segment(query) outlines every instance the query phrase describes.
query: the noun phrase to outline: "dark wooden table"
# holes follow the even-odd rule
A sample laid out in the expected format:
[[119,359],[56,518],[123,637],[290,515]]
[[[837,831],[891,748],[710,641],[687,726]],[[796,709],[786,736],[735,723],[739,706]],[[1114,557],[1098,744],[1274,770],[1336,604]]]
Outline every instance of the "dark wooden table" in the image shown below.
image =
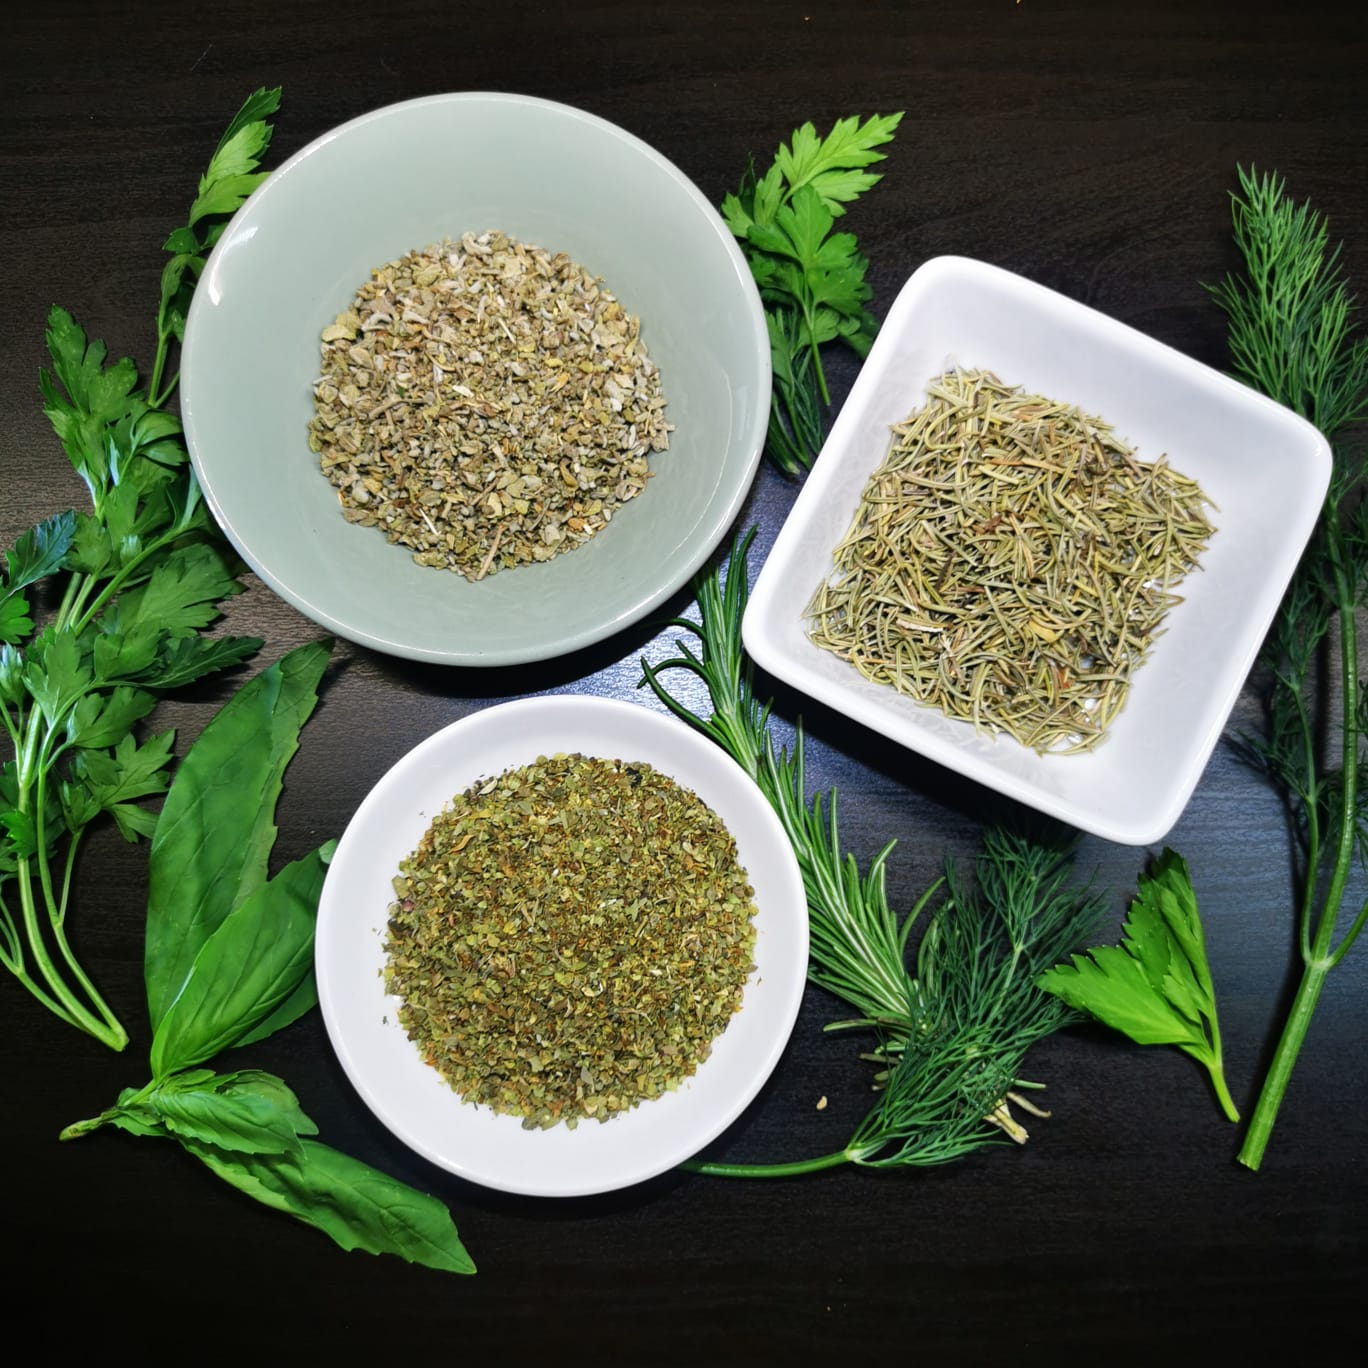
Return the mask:
[[[995,1147],[953,1167],[886,1175],[844,1169],[797,1182],[739,1183],[677,1174],[606,1198],[554,1202],[511,1198],[456,1181],[411,1154],[371,1117],[340,1074],[317,1013],[260,1047],[253,1061],[289,1079],[328,1141],[446,1199],[481,1270],[466,1281],[335,1248],[318,1234],[246,1201],[172,1148],[112,1132],[60,1146],[56,1132],[145,1078],[145,1027],[120,1057],[56,1022],[9,980],[2,981],[5,1299],[9,1324],[36,1328],[51,1354],[101,1347],[165,1361],[307,1354],[350,1361],[724,1362],[903,1359],[971,1363],[1067,1360],[1073,1351],[1134,1363],[1192,1351],[1321,1349],[1360,1320],[1368,1235],[1368,948],[1332,976],[1262,1172],[1234,1163],[1239,1131],[1221,1118],[1199,1069],[1182,1055],[1085,1028],[1047,1040],[1029,1059],[1054,1111],[1023,1148]],[[1276,170],[1330,216],[1352,278],[1368,282],[1368,26],[1353,5],[1217,0],[854,0],[850,3],[432,3],[48,3],[8,14],[0,50],[0,225],[7,325],[0,335],[0,545],[82,494],[41,412],[37,385],[48,306],[60,301],[115,353],[149,358],[163,237],[179,223],[223,124],[252,88],[284,87],[271,165],[350,116],[411,96],[469,88],[519,91],[568,102],[621,124],[672,158],[715,202],[800,122],[905,109],[882,184],[849,218],[870,259],[877,313],[924,258],[957,252],[1017,270],[1221,367],[1224,322],[1202,288],[1234,265],[1227,203],[1238,163]],[[393,760],[441,725],[496,700],[555,689],[635,696],[637,658],[664,654],[672,635],[648,623],[587,652],[534,668],[444,672],[339,645],[324,699],[288,776],[277,855],[294,857],[340,829]],[[1290,982],[1292,932],[1288,841],[1276,797],[1222,745],[1168,841],[1189,860],[1205,917],[1236,1100],[1250,1106]],[[839,787],[844,837],[862,861],[897,837],[889,878],[895,904],[908,907],[944,863],[972,853],[989,795],[776,687],[780,718],[807,718],[812,784]],[[811,987],[791,1045],[771,1084],[717,1151],[738,1158],[790,1158],[840,1148],[871,1099],[850,1039],[820,1032],[840,1009]],[[73,930],[78,949],[124,1019],[140,1023],[145,852],[102,830],[81,859]],[[264,661],[318,633],[256,582],[231,610],[233,626],[265,637]],[[1118,919],[1146,852],[1085,839],[1079,867],[1096,874]],[[796,489],[765,467],[741,518],[765,553]],[[230,689],[228,680],[165,703],[157,716],[187,743]],[[1232,725],[1257,720],[1247,692]]]

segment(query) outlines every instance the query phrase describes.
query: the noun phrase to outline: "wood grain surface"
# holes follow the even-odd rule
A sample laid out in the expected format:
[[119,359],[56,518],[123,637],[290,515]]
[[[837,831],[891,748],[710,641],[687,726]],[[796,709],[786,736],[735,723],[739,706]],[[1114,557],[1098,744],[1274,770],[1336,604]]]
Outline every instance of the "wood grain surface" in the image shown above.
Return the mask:
[[[5,1297],[10,1325],[36,1329],[52,1362],[103,1348],[163,1362],[250,1360],[634,1363],[1157,1361],[1213,1351],[1310,1357],[1356,1325],[1368,1262],[1368,947],[1332,974],[1261,1173],[1236,1165],[1239,1131],[1221,1117],[1198,1066],[1174,1050],[1139,1048],[1098,1028],[1051,1038],[1028,1059],[1052,1110],[1024,1147],[998,1146],[952,1167],[889,1174],[843,1170],[791,1182],[745,1183],[675,1174],[609,1197],[555,1202],[508,1197],[455,1180],[408,1151],[371,1116],[341,1074],[317,1012],[254,1050],[252,1062],[284,1076],[330,1142],[447,1200],[481,1272],[466,1280],[335,1248],[320,1235],[243,1199],[173,1147],[109,1132],[59,1146],[57,1132],[146,1078],[140,970],[147,852],[101,829],[80,860],[72,932],[79,953],[135,1035],[121,1056],[57,1023],[8,978],[1,982]],[[1218,367],[1226,365],[1223,320],[1202,287],[1235,266],[1228,203],[1237,164],[1276,170],[1329,216],[1352,279],[1368,283],[1368,24],[1359,5],[1191,0],[916,0],[516,3],[225,0],[215,5],[50,0],[7,14],[0,52],[0,245],[7,324],[0,334],[0,545],[83,494],[39,408],[47,309],[60,302],[115,353],[150,359],[161,252],[227,119],[253,88],[283,86],[271,165],[339,122],[396,100],[450,90],[512,90],[564,101],[619,123],[670,157],[714,203],[802,121],[906,110],[880,186],[848,218],[870,260],[877,314],[925,258],[953,252],[999,264],[1096,307]],[[321,706],[306,732],[279,810],[282,861],[341,831],[367,790],[398,757],[441,725],[497,700],[553,690],[635,697],[640,656],[662,657],[674,636],[655,621],[546,666],[477,671],[418,666],[339,643]],[[1236,1102],[1251,1105],[1292,978],[1291,876],[1287,834],[1276,796],[1222,744],[1168,842],[1187,858],[1202,905]],[[987,793],[766,680],[782,723],[805,719],[811,784],[839,789],[843,837],[862,862],[893,837],[892,901],[905,908],[998,810]],[[713,1152],[739,1159],[789,1159],[840,1148],[871,1100],[851,1039],[821,1032],[841,1009],[811,986],[791,1044],[770,1085]],[[256,582],[230,609],[232,627],[265,637],[264,661],[319,632]],[[1118,920],[1147,852],[1086,839],[1078,854]],[[757,525],[756,566],[781,525],[797,487],[764,467],[738,525]],[[167,701],[156,715],[186,745],[230,689],[228,679]],[[1256,700],[1247,690],[1230,726],[1256,724]],[[856,372],[843,360],[832,366],[840,395]]]

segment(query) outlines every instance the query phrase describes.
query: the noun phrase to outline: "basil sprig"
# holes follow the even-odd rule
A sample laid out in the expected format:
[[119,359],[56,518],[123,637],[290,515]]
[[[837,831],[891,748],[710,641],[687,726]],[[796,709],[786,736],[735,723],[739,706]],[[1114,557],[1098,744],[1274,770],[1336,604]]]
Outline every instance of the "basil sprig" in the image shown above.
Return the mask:
[[302,727],[314,708],[330,648],[317,642],[296,649],[249,681],[211,720],[181,763],[157,821],[151,845],[145,976],[152,1036],[149,1083],[125,1091],[108,1111],[65,1128],[60,1138],[73,1139],[108,1125],[137,1135],[175,1140],[219,1177],[264,1204],[316,1227],[344,1248],[395,1254],[413,1263],[462,1274],[476,1270],[443,1203],[313,1139],[318,1130],[282,1079],[254,1069],[217,1072],[202,1066],[224,1051],[256,1042],[296,1019],[314,1005],[313,944],[318,900],[335,843],[330,841],[269,877],[268,861],[276,836],[274,809]]

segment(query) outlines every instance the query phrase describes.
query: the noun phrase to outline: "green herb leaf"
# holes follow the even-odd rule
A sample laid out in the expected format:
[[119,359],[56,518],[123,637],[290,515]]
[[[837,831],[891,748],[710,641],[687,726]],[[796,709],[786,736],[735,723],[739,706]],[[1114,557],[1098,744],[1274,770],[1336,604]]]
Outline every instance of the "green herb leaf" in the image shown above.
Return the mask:
[[94,681],[91,665],[79,642],[71,633],[49,628],[37,637],[29,647],[23,669],[24,685],[50,728],[60,726],[67,710],[85,693]]
[[317,702],[317,689],[329,656],[329,647],[317,643],[298,648],[248,682],[211,720],[182,762],[163,808],[152,843],[144,974],[154,1031],[183,987],[201,948],[238,904],[265,883],[268,857],[276,835],[273,817],[286,766],[297,748],[300,729]]
[[0,641],[11,645],[19,643],[33,630],[34,623],[29,614],[30,606],[26,598],[16,591],[0,599]]
[[1071,962],[1047,970],[1037,979],[1042,988],[1142,1044],[1175,1044],[1207,1067],[1224,1110],[1231,1121],[1239,1118],[1224,1081],[1214,992],[1196,900],[1185,863],[1174,851],[1166,849],[1140,884],[1124,926],[1120,947],[1102,947],[1071,956]]
[[231,1046],[289,999],[312,968],[314,927],[318,900],[327,866],[323,848],[289,866],[238,904],[201,945],[182,987],[159,1020],[151,1049],[151,1069],[157,1079],[204,1061]]
[[7,593],[12,594],[58,571],[71,544],[75,530],[75,512],[68,510],[48,518],[19,537],[14,546],[6,555],[7,573],[5,584]]
[[902,115],[839,119],[825,139],[808,122],[793,132],[791,145],[781,144],[772,166],[758,179],[752,162],[737,192],[726,196],[720,205],[723,219],[740,242],[765,307],[770,333],[775,386],[766,451],[784,474],[795,475],[810,467],[822,442],[822,414],[830,401],[819,348],[841,339],[861,357],[867,354],[878,324],[866,306],[873,292],[865,279],[868,264],[851,233],[830,234],[835,218],[881,177],[865,169],[886,156],[875,149],[891,141]]
[[171,637],[164,633],[158,633],[158,648],[154,659],[139,669],[132,677],[137,683],[161,690],[180,688],[210,674],[217,673],[250,657],[263,645],[261,638],[229,637]]
[[[1081,942],[1097,923],[1097,899],[1069,885],[1070,852],[1058,842],[990,826],[971,879],[949,866],[943,882],[949,898],[932,916],[916,952],[916,976],[908,968],[911,933],[940,887],[934,884],[901,919],[889,905],[884,874],[893,843],[878,852],[864,874],[839,842],[836,793],[807,795],[802,726],[790,751],[778,749],[770,733],[770,708],[757,700],[740,630],[748,597],[746,554],[755,529],[732,542],[724,585],[715,566],[695,580],[700,618],[674,620],[699,638],[701,654],[680,640],[678,656],[654,666],[642,661],[644,682],[672,712],[717,742],[752,776],[776,812],[791,842],[804,880],[811,930],[810,979],[844,999],[859,1015],[832,1026],[873,1032],[883,1088],[879,1101],[844,1150],[813,1159],[768,1165],[691,1162],[694,1171],[747,1177],[780,1177],[842,1164],[918,1166],[942,1163],[979,1149],[1003,1131],[1026,1138],[1009,1111],[1025,1051],[1069,1021],[1065,1006],[1034,986],[1034,974]],[[705,718],[665,688],[662,675],[680,669],[703,683],[714,710]]]
[[120,684],[105,694],[91,693],[82,698],[67,719],[67,739],[70,744],[87,749],[96,749],[114,746],[130,733],[134,725],[154,709],[157,699],[151,692]]
[[303,1160],[236,1155],[183,1138],[186,1148],[226,1181],[270,1207],[286,1213],[324,1232],[344,1249],[394,1254],[408,1261],[442,1271],[473,1275],[475,1268],[443,1203],[314,1140],[302,1140]]
[[110,813],[127,841],[135,841],[139,836],[151,834],[156,820],[152,814],[132,806],[135,800],[166,792],[175,732],[168,730],[140,744],[133,735],[125,735],[111,751],[82,750],[73,763],[72,773],[98,809]]
[[297,1159],[304,1157],[299,1137],[317,1135],[317,1128],[301,1110],[295,1094],[277,1077],[254,1070],[222,1075],[197,1070],[192,1074],[172,1076],[148,1093],[145,1102],[176,1137],[187,1137],[225,1151],[252,1154],[287,1154]]
[[99,341],[88,341],[85,333],[67,311],[55,306],[49,313],[47,344],[55,375],[41,371],[40,384],[45,400],[44,409],[79,475],[86,481],[98,509],[110,479],[105,430],[142,406],[132,395],[138,378],[134,363],[126,357],[106,367],[107,348]]
[[125,632],[142,623],[152,623],[173,636],[188,636],[205,628],[219,616],[218,603],[241,592],[243,587],[235,578],[221,549],[204,542],[193,542],[169,552],[158,564],[145,584],[124,594],[120,599],[118,623]]
[[892,141],[902,117],[901,112],[888,116],[871,115],[863,124],[854,116],[838,120],[825,139],[819,137],[812,123],[806,123],[793,133],[791,146],[780,144],[775,165],[793,190],[810,185],[816,190],[831,213],[838,216],[846,211],[844,207],[879,181],[881,176],[862,169],[884,159],[886,154],[873,150]]

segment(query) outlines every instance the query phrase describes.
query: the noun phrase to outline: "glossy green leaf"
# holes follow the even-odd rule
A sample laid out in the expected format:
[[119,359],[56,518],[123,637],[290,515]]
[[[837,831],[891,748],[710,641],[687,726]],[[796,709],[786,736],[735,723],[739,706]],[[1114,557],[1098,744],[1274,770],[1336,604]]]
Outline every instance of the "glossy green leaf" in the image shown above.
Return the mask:
[[317,702],[317,688],[330,653],[327,646],[315,643],[296,649],[249,681],[207,725],[182,762],[163,808],[152,843],[145,955],[145,979],[151,1020],[155,1031],[182,988],[202,947],[238,904],[263,885],[275,835],[274,812],[286,766],[297,748],[300,729]]
[[291,864],[240,903],[202,943],[179,992],[161,1016],[151,1048],[151,1070],[158,1079],[209,1059],[231,1046],[291,998],[312,967],[314,929],[318,900],[326,870],[327,847]]
[[294,1094],[279,1078],[256,1070],[224,1075],[197,1071],[188,1075],[177,1075],[149,1092],[145,1103],[177,1137],[185,1136],[223,1150],[249,1154],[288,1154],[302,1158],[299,1136],[317,1134],[317,1128],[302,1111]]
[[434,1269],[472,1275],[476,1270],[443,1203],[392,1178],[347,1155],[312,1140],[301,1141],[303,1159],[236,1155],[191,1140],[183,1142],[188,1150],[229,1183],[268,1206],[287,1213],[325,1233],[344,1249],[391,1255]]
[[275,1009],[236,1041],[235,1048],[242,1048],[264,1039],[293,1023],[313,1009],[319,1003],[315,974],[309,970],[292,993]]
[[88,749],[114,746],[129,734],[135,724],[153,710],[157,700],[150,692],[124,685],[120,685],[104,694],[91,693],[85,696],[70,713],[67,723],[67,739],[72,745]]
[[30,612],[30,605],[23,594],[16,591],[0,598],[0,643],[18,644],[32,632],[34,625]]
[[1177,1046],[1207,1067],[1224,1110],[1231,1121],[1239,1118],[1225,1084],[1215,997],[1197,906],[1185,863],[1172,849],[1165,849],[1141,879],[1124,923],[1121,945],[1094,948],[1046,971],[1037,978],[1040,987],[1141,1044],[1168,1044]]
[[76,518],[74,511],[68,510],[48,518],[20,536],[6,556],[5,588],[12,593],[54,573],[59,569],[74,537]]

